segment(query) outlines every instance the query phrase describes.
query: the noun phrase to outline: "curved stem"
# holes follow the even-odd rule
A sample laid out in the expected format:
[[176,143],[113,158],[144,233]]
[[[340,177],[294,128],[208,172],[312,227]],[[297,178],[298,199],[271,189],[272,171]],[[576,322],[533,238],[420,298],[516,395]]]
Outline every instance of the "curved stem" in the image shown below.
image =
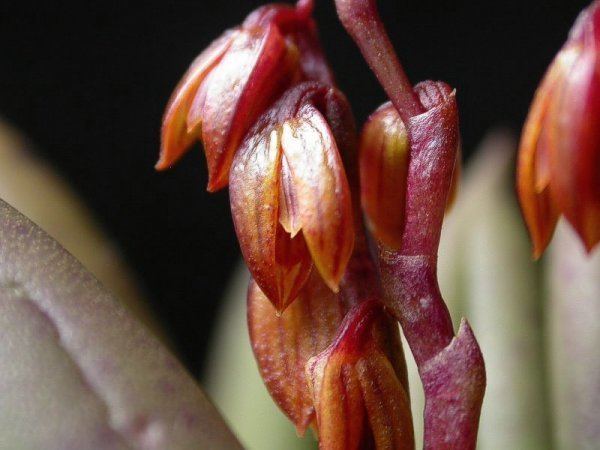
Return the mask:
[[425,112],[396,54],[377,9],[375,0],[335,0],[338,16],[342,24],[358,46],[367,62],[405,123],[411,118]]

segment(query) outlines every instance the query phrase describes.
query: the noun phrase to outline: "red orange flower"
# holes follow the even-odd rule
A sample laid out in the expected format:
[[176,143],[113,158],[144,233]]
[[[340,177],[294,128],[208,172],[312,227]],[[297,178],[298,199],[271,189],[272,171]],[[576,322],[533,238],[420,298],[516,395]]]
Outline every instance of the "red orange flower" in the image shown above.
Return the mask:
[[242,25],[226,32],[194,61],[175,90],[169,102],[163,119],[161,153],[156,167],[163,170],[172,166],[197,139],[203,143],[209,171],[208,191],[215,191],[227,185],[229,170],[235,152],[248,130],[264,110],[282,94],[288,87],[301,80],[317,80],[331,84],[332,78],[317,40],[315,26],[310,16],[312,2],[300,2],[297,8],[284,5],[272,5],[261,8],[249,15]]
[[578,233],[589,252],[600,242],[600,2],[596,1],[580,15],[566,43],[551,65],[535,96],[524,129],[520,147],[517,178],[517,188],[522,209],[533,243],[535,257],[540,257],[551,239],[558,217],[563,214]]
[[[313,83],[304,83],[290,90],[258,120],[239,149],[233,162],[230,178],[230,194],[233,219],[243,255],[256,282],[278,310],[283,311],[296,297],[309,276],[313,263],[326,284],[333,290],[337,290],[353,248],[354,236],[350,192],[344,169],[333,132],[318,106],[334,93],[336,89]],[[338,101],[344,102],[343,97],[338,97]]]

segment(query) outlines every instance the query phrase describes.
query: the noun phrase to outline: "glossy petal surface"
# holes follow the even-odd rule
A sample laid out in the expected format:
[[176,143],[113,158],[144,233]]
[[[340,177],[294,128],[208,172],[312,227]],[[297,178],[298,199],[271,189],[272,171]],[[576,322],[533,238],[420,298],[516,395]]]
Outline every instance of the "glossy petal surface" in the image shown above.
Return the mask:
[[391,248],[400,248],[405,216],[406,184],[408,171],[409,145],[406,129],[394,107],[389,103],[383,106],[370,117],[362,132],[360,148],[361,200],[367,219],[367,225],[374,237]]
[[314,410],[305,372],[305,367],[309,359],[323,350],[331,343],[342,320],[342,308],[335,294],[325,285],[317,274],[313,274],[299,296],[283,313],[279,314],[255,282],[251,282],[248,293],[248,322],[252,346],[264,381],[270,393],[277,404],[295,424],[299,434],[303,434],[306,429],[314,420]]
[[336,292],[352,251],[354,238],[350,192],[339,153],[328,124],[318,110],[310,105],[304,105],[295,118],[284,123],[282,134],[282,148],[288,162],[299,211],[299,219],[305,239],[317,269],[329,287]]
[[550,152],[553,193],[562,212],[577,231],[589,252],[600,240],[600,57],[598,48],[600,44],[600,38],[596,45],[590,43],[579,57],[561,87],[560,94],[555,100],[552,110],[552,123],[554,130],[555,144]]
[[230,195],[232,214],[241,249],[250,270],[257,283],[279,311],[283,311],[296,296],[310,274],[312,264],[301,234],[292,239],[279,222],[281,155],[280,138],[277,129],[261,132],[246,141],[236,156],[231,172]]
[[156,169],[163,170],[169,168],[181,158],[197,137],[199,129],[195,128],[189,129],[187,122],[187,116],[193,100],[199,87],[209,73],[222,58],[238,31],[227,31],[196,58],[176,88],[169,102],[164,115],[161,133],[161,145],[160,158],[156,165]]
[[209,191],[215,191],[226,186],[232,158],[245,134],[258,117],[282,90],[288,82],[293,64],[286,64],[286,53],[288,49],[282,35],[275,26],[269,26],[266,31],[254,29],[241,31],[217,66],[212,71],[195,97],[188,113],[187,122],[188,129],[193,130],[201,126],[202,140],[204,146],[209,172]]
[[364,302],[352,310],[344,320],[336,339],[329,348],[309,361],[307,369],[316,408],[320,446],[322,450],[371,448],[395,450],[410,449],[414,448],[410,403],[406,392],[388,359],[378,346],[372,335],[373,322],[379,313],[376,302]]

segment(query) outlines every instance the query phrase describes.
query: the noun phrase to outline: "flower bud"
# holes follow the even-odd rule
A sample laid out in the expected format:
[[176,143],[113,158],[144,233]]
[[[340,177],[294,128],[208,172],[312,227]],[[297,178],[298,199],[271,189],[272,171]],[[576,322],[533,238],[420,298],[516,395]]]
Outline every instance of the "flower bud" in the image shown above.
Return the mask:
[[310,360],[307,366],[307,373],[315,407],[320,448],[328,450],[343,450],[367,448],[398,450],[415,448],[409,398],[392,365],[372,334],[374,322],[382,312],[377,301],[372,300],[360,304],[348,313],[334,342],[324,351]]
[[406,129],[394,106],[390,103],[386,103],[377,110],[368,120],[362,132],[359,153],[361,185],[361,200],[366,217],[367,226],[375,238],[389,247],[397,249],[401,244],[405,210],[406,188],[409,154],[409,142]]
[[[400,249],[404,230],[406,207],[407,183],[410,155],[410,145],[407,130],[394,106],[388,102],[371,115],[362,131],[359,154],[361,187],[361,200],[369,230],[376,239],[390,249]],[[451,93],[450,87],[436,88],[434,83],[426,83],[417,86],[416,90],[424,107],[429,110],[444,102]],[[447,202],[447,209],[451,206],[456,194],[460,174],[461,154],[459,145],[456,154],[456,160]]]
[[209,171],[208,191],[215,191],[227,185],[229,171],[233,157],[245,134],[262,113],[291,85],[300,80],[315,79],[329,83],[332,79],[318,42],[314,24],[308,13],[310,9],[303,6],[296,8],[284,5],[271,5],[259,9],[250,15],[240,27],[227,32],[196,59],[179,84],[172,96],[163,119],[161,154],[156,169],[165,169],[173,165],[197,139],[203,143]]
[[559,216],[564,215],[578,233],[588,252],[600,241],[600,58],[600,2],[596,1],[580,15],[566,43],[551,65],[535,96],[524,128],[520,147],[517,177],[517,189],[522,209],[533,242],[535,258],[540,257],[551,238]]
[[231,169],[230,194],[233,219],[243,255],[257,284],[278,310],[282,311],[293,301],[308,278],[313,263],[325,283],[336,292],[353,249],[354,235],[350,191],[337,145],[328,122],[317,107],[333,89],[314,83],[304,83],[290,90],[260,118],[238,150]]

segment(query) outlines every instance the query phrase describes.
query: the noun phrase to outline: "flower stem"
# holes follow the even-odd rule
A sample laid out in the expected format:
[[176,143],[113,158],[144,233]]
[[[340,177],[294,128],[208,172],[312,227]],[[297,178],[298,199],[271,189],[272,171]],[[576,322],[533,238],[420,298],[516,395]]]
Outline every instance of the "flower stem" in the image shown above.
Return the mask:
[[338,16],[342,24],[358,46],[367,62],[405,123],[411,118],[425,112],[398,58],[378,12],[375,0],[335,0]]

